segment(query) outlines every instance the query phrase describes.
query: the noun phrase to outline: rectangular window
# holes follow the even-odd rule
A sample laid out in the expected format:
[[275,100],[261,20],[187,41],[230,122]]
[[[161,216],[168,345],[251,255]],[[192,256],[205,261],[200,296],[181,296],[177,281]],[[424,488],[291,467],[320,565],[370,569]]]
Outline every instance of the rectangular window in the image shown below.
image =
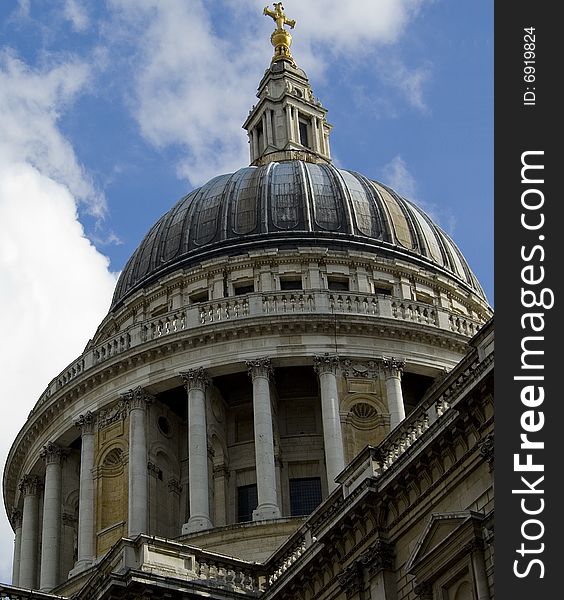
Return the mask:
[[190,295],[189,298],[191,304],[193,304],[203,302],[207,302],[209,299],[209,294],[208,289],[204,291],[196,292]]
[[284,291],[289,290],[289,291],[294,290],[302,290],[303,288],[302,284],[302,280],[297,278],[280,278],[280,289]]
[[234,287],[234,293],[236,296],[248,294],[254,292],[254,284],[251,282],[245,282],[243,283],[235,284]]
[[289,479],[290,493],[291,516],[306,516],[312,513],[317,506],[321,503],[321,480],[317,477],[309,478]]
[[250,485],[241,486],[237,488],[238,498],[238,519],[237,517],[238,522],[243,522],[252,521],[252,514],[258,505],[257,484],[252,484]]
[[300,141],[301,145],[302,145],[308,148],[310,147],[309,143],[308,134],[308,123],[300,120],[299,123],[299,129]]
[[390,287],[385,286],[382,284],[375,283],[374,286],[374,294],[390,296],[392,295],[392,288]]
[[346,278],[328,277],[328,289],[334,291],[349,291],[350,288],[349,284],[349,280]]

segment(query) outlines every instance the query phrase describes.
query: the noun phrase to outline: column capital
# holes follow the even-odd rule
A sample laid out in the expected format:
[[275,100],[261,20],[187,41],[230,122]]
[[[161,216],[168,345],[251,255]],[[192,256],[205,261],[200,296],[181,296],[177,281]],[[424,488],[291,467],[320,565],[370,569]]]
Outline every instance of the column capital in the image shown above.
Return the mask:
[[85,413],[80,415],[74,420],[74,424],[77,428],[81,429],[81,434],[84,435],[93,434],[95,429],[96,419],[96,415],[90,411],[88,411]]
[[35,495],[39,494],[43,486],[41,479],[36,475],[27,474],[22,477],[18,486],[20,491],[24,496]]
[[248,373],[252,380],[258,377],[268,378],[269,380],[272,373],[271,359],[267,357],[245,361],[248,371]]
[[400,377],[405,367],[406,361],[395,357],[382,357],[380,360],[385,376],[390,377]]
[[46,465],[51,464],[61,464],[62,460],[68,455],[69,451],[56,444],[52,442],[48,442],[43,448],[40,453],[40,457],[44,460]]
[[11,510],[10,517],[9,519],[11,524],[14,529],[20,528],[22,525],[23,514],[21,510],[15,507]]
[[340,365],[340,361],[339,356],[327,354],[321,355],[314,355],[314,371],[320,375],[330,373],[336,375],[338,369]]
[[143,387],[139,386],[134,389],[131,389],[120,395],[126,407],[127,412],[129,413],[133,410],[138,409],[145,409],[148,405],[154,401],[154,396],[150,395]]
[[199,368],[191,369],[187,371],[180,372],[179,374],[183,380],[187,393],[194,389],[198,389],[204,392],[210,381],[207,372],[204,368],[200,367]]

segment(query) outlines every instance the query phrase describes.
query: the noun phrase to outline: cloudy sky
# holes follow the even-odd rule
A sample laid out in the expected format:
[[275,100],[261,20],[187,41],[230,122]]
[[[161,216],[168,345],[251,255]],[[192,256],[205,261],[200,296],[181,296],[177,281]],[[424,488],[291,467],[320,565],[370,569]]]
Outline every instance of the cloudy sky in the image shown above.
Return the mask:
[[[45,385],[81,352],[108,308],[117,275],[147,230],[180,196],[218,174],[248,165],[248,145],[241,125],[255,99],[256,87],[273,53],[268,39],[274,23],[261,15],[266,0],[3,0],[0,4],[0,412],[0,462],[3,467],[10,444]],[[286,0],[286,13],[297,20],[292,50],[298,65],[305,69],[334,126],[331,142],[335,163],[387,183],[422,206],[457,241],[493,303],[493,3],[484,0]],[[1,509],[0,524],[0,582],[11,580],[12,533]]]

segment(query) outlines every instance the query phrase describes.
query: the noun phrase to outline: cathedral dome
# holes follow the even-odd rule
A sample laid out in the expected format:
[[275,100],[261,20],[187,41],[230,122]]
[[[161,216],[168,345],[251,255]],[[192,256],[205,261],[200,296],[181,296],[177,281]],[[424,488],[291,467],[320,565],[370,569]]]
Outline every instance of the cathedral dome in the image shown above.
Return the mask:
[[112,304],[115,309],[130,295],[170,272],[216,256],[241,254],[255,248],[286,248],[324,245],[336,249],[341,246],[420,263],[425,268],[442,272],[485,299],[483,291],[460,251],[449,237],[418,207],[384,185],[353,171],[338,169],[331,164],[317,164],[300,160],[289,160],[242,168],[234,173],[218,176],[184,197],[153,226],[132,256],[119,278]]

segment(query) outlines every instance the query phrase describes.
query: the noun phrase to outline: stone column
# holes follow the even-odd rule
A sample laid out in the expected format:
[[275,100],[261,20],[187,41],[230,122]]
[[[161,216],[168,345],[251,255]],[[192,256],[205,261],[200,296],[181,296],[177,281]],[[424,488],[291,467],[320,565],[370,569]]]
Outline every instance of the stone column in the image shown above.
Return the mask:
[[188,397],[188,465],[190,516],[188,522],[183,525],[182,533],[188,533],[213,528],[210,517],[209,498],[208,457],[207,436],[206,409],[206,397],[205,392],[209,382],[206,372],[203,367],[180,373],[184,381]]
[[22,525],[20,559],[19,587],[29,589],[37,589],[37,569],[38,547],[39,525],[39,495],[42,485],[39,478],[35,475],[25,475],[22,479],[19,485],[20,491],[24,497],[23,502]]
[[405,361],[397,359],[393,358],[383,358],[382,363],[386,384],[388,403],[388,407],[390,414],[390,429],[394,429],[400,423],[405,419],[405,410],[401,385],[401,375],[405,365]]
[[128,506],[128,537],[133,538],[142,533],[148,533],[148,460],[146,414],[148,404],[154,399],[143,388],[139,387],[134,390],[130,390],[122,396],[126,404],[129,416],[129,457],[128,480],[129,491]]
[[252,161],[256,160],[260,154],[259,145],[259,138],[257,129],[256,128],[251,131],[252,143]]
[[295,136],[293,130],[293,123],[291,111],[292,109],[288,104],[285,108],[286,117],[287,125],[287,142],[295,142]]
[[94,520],[95,507],[94,502],[94,483],[92,471],[94,464],[94,443],[95,415],[89,411],[87,413],[79,416],[74,425],[81,430],[81,439],[82,445],[81,450],[79,500],[77,562],[70,575],[75,574],[89,567],[95,555],[94,544],[95,527]]
[[44,490],[41,555],[40,578],[40,591],[50,591],[59,584],[59,573],[61,538],[61,522],[62,508],[61,503],[62,487],[62,461],[67,452],[55,443],[49,442],[43,449],[40,455],[45,461],[46,469]]
[[317,117],[313,117],[311,121],[312,137],[312,149],[316,152],[320,152],[319,133],[319,122]]
[[274,141],[273,134],[272,110],[268,109],[265,111],[266,127],[266,131],[267,145],[273,145]]
[[253,404],[254,424],[255,456],[257,487],[258,505],[253,514],[253,520],[257,521],[262,520],[280,518],[280,512],[278,501],[274,454],[274,444],[272,414],[269,379],[272,371],[270,359],[262,358],[246,362],[249,374],[253,383]]
[[341,428],[337,380],[337,371],[339,364],[338,356],[323,355],[314,357],[314,369],[318,374],[320,383],[321,405],[327,478],[329,494],[337,487],[335,479],[345,466],[343,443]]
[[20,561],[21,547],[22,519],[22,511],[16,508],[15,507],[12,511],[10,520],[11,524],[15,531],[12,576],[12,586],[19,586]]
[[471,555],[472,566],[476,592],[477,592],[477,600],[490,600],[490,596],[485,564],[484,555],[484,544],[482,540],[475,540],[470,543],[466,549]]

